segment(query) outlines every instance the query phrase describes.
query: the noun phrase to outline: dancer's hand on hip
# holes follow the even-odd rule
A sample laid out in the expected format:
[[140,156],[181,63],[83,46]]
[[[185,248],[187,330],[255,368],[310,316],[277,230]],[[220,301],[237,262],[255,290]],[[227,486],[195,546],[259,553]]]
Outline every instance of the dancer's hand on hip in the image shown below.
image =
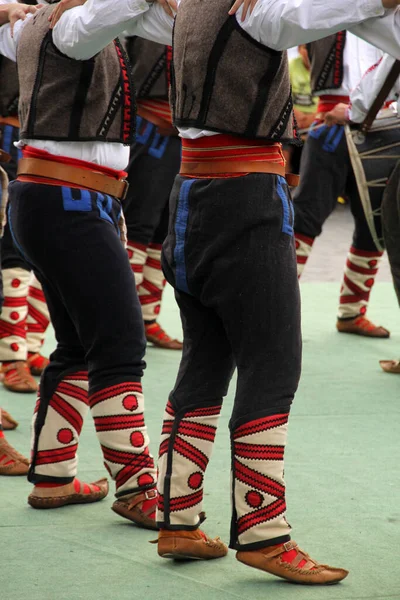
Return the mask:
[[38,9],[42,8],[43,5],[32,6],[25,4],[15,3],[8,5],[7,14],[7,19],[11,26],[11,36],[13,36],[14,28],[15,23],[19,20],[25,20],[27,14],[32,13],[32,14],[36,13]]

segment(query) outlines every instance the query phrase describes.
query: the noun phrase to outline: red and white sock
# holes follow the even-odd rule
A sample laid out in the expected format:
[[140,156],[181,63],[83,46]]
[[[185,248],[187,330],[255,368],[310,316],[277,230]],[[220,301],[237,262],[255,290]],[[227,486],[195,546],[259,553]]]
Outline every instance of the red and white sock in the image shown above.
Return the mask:
[[26,335],[28,352],[32,354],[39,353],[42,345],[43,345],[46,331],[50,321],[49,313],[43,291],[41,285],[35,276],[33,275],[27,299],[28,305],[27,325],[26,327],[27,331]]
[[315,238],[309,237],[304,235],[300,233],[295,233],[296,256],[297,264],[297,270],[298,278],[300,278],[303,271],[305,267],[307,261],[311,253]]
[[151,244],[147,249],[147,256],[143,271],[143,280],[138,289],[139,299],[142,309],[143,320],[147,322],[156,320],[160,312],[162,296],[166,283],[161,266],[161,256],[162,244]]
[[340,294],[340,299],[338,315],[338,319],[350,319],[366,313],[371,290],[374,284],[381,260],[383,252],[373,251],[366,251],[357,249],[352,246],[348,254]]
[[141,383],[137,382],[123,382],[103,389],[91,395],[89,400],[97,434],[103,453],[105,465],[113,480],[115,480],[117,493],[131,493],[137,490],[154,487],[156,483],[156,470],[153,458],[149,450],[149,439],[144,418],[144,400]]
[[233,453],[234,457],[232,478],[236,520],[232,529],[234,531],[231,546],[244,546],[288,535],[291,531],[285,517],[286,510],[284,472],[284,453],[287,435],[288,413],[283,413],[262,417],[238,426],[233,432],[232,439]]
[[[168,400],[164,417],[159,454],[159,462],[157,522],[167,525],[190,527],[194,528],[200,524],[200,515],[202,508],[204,475],[211,455],[221,409],[221,404],[192,410],[187,412],[182,416],[175,417],[175,411]],[[179,423],[174,422],[178,417]]]
[[137,288],[143,281],[143,274],[144,266],[146,262],[147,258],[146,245],[138,243],[128,240],[127,247],[128,256],[129,260],[135,279],[135,283]]
[[87,371],[79,371],[65,376],[58,385],[50,400],[43,427],[36,432],[36,420],[41,401],[39,396],[35,409],[32,425],[32,465],[35,474],[56,478],[68,478],[75,477],[77,470],[77,453],[79,438],[84,419],[88,411],[88,386]]
[[31,272],[16,266],[15,268],[6,269],[2,270],[3,282],[4,302],[0,319],[0,362],[26,361],[27,357],[26,324],[28,309],[27,297],[32,276]]

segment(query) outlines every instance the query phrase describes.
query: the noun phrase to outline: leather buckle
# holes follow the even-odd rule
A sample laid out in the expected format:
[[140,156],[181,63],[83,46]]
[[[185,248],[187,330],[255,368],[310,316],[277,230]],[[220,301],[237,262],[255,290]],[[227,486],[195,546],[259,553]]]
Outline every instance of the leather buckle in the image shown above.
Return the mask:
[[126,199],[128,193],[129,187],[129,182],[125,179],[124,179],[120,182],[124,184],[122,195],[120,199],[122,201]]
[[144,493],[145,498],[148,500],[157,498],[158,494],[157,495],[157,490],[153,488],[154,489],[146,490]]
[[287,552],[296,548],[297,546],[297,544],[296,543],[292,541],[289,541],[283,544],[283,546],[284,550]]

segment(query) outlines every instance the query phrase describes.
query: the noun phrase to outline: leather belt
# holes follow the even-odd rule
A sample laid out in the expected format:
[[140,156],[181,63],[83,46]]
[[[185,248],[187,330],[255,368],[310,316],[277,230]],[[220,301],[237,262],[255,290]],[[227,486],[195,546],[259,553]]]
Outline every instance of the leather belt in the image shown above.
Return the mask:
[[11,117],[0,117],[0,125],[10,125],[16,128],[18,128],[20,127],[20,123],[18,117],[14,116],[9,116]]
[[137,108],[137,115],[143,118],[151,123],[156,126],[159,131],[160,135],[165,136],[178,136],[178,131],[173,125],[142,106],[138,105]]
[[286,178],[288,185],[295,188],[299,183],[299,176],[291,173],[286,173],[283,165],[265,161],[254,161],[248,160],[239,161],[205,160],[200,162],[185,162],[181,163],[180,175],[186,176],[201,175],[233,174],[238,173],[266,173],[279,175]]
[[18,163],[18,176],[32,176],[61,181],[109,195],[121,200],[125,199],[129,185],[125,179],[117,180],[100,172],[83,169],[79,167],[68,165],[61,163],[35,158],[23,158]]

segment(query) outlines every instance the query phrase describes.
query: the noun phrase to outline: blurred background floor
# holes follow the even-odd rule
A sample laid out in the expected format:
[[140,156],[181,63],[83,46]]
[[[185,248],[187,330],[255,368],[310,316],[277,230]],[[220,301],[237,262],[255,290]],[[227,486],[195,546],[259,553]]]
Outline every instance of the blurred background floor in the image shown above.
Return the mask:
[[[228,600],[232,598],[259,600],[379,600],[400,599],[397,546],[400,532],[399,475],[400,376],[384,374],[379,368],[378,359],[400,357],[400,334],[399,313],[386,260],[372,294],[370,318],[392,330],[390,340],[374,340],[336,333],[335,323],[339,284],[352,233],[352,220],[348,208],[339,206],[326,225],[324,233],[317,242],[302,281],[304,351],[302,380],[292,411],[285,473],[288,487],[288,518],[293,527],[293,538],[316,559],[351,570],[350,576],[342,584],[329,588],[295,586],[239,564],[231,551],[226,559],[204,563],[175,563],[158,558],[155,547],[148,542],[156,537],[154,533],[141,530],[111,512],[112,494],[99,504],[67,507],[49,511],[35,511],[25,503],[31,487],[24,478],[0,478],[0,600],[152,600],[183,599]],[[219,535],[226,541],[229,536],[229,474],[230,460],[228,422],[234,390],[234,381],[225,402],[213,456],[206,475],[205,504],[208,518],[203,528],[211,535]],[[178,368],[180,353],[149,348],[144,385],[146,401],[146,417],[152,441],[152,451],[156,455],[163,411]],[[19,428],[6,436],[13,445],[28,456],[30,420],[35,400],[34,395],[13,394],[0,387],[0,404],[21,422]],[[91,481],[104,476],[105,472],[92,421],[88,418],[83,430],[80,451],[79,477]],[[169,288],[160,319],[170,335],[180,335],[179,315]],[[48,354],[54,346],[54,337],[50,332],[44,349]]]

